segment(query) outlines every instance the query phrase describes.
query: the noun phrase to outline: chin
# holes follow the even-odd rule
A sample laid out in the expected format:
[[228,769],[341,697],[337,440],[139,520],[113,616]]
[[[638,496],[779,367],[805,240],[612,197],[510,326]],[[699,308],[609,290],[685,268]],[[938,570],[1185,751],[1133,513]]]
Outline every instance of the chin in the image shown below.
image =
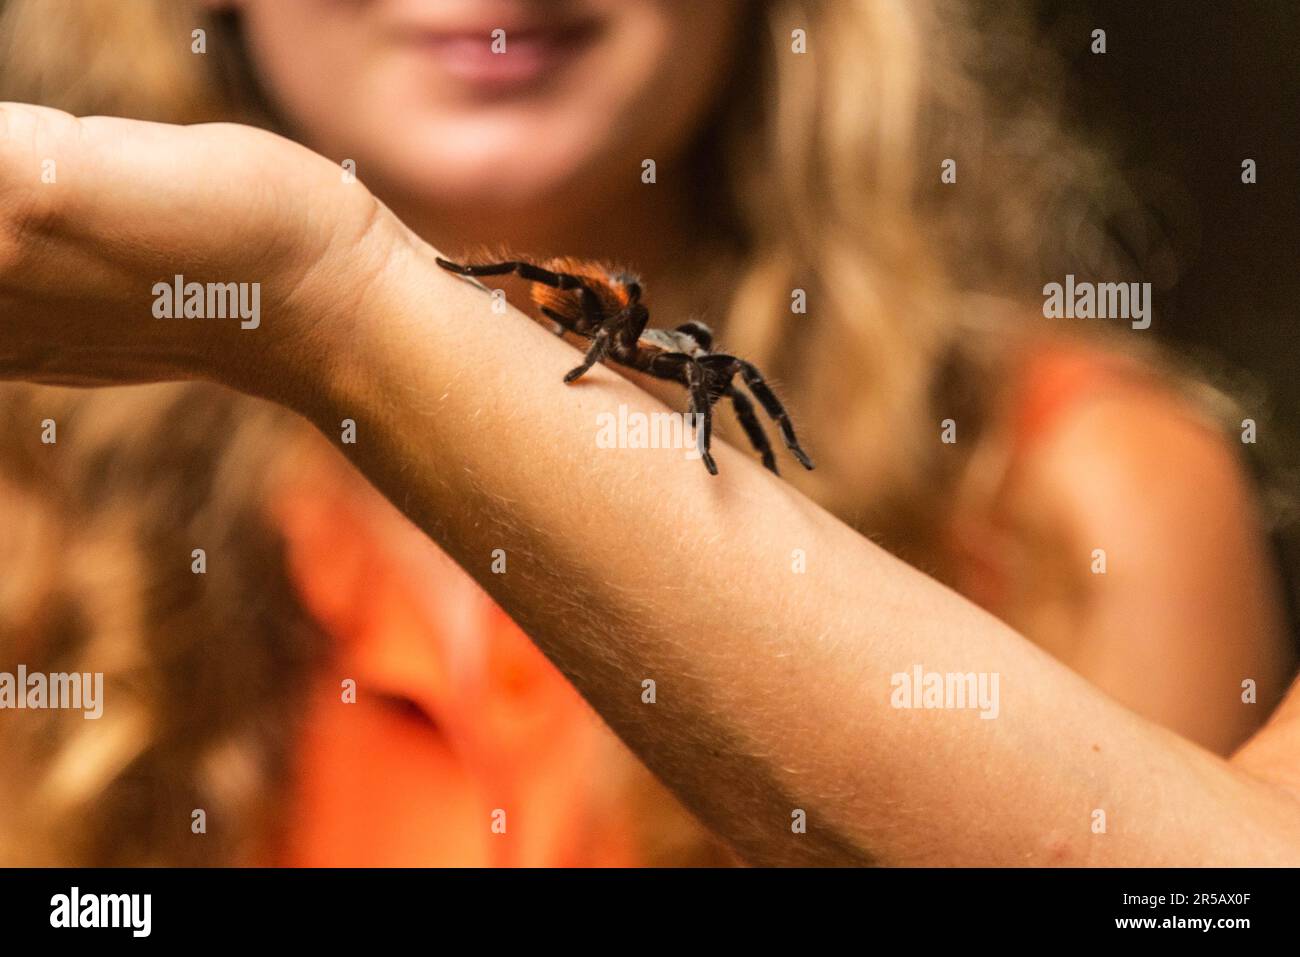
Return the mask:
[[[428,146],[411,151],[401,162],[401,179],[438,204],[456,207],[529,208],[580,189],[592,169],[600,167],[599,153],[550,140],[541,149],[535,136],[522,135],[489,139],[458,134],[454,137],[443,135],[424,139]],[[449,150],[448,143],[462,144]],[[628,175],[637,175],[633,167]]]

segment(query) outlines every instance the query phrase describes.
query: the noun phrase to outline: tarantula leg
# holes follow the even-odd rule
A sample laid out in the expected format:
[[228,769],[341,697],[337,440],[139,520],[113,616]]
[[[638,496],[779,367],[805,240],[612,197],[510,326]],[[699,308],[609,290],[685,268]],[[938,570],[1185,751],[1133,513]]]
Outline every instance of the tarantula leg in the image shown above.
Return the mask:
[[730,398],[738,420],[746,433],[752,446],[761,454],[763,465],[775,474],[780,475],[771,444],[756,415],[754,406],[744,394],[729,384],[724,394]]
[[695,439],[703,461],[710,474],[718,474],[717,466],[710,452],[712,423],[712,404],[714,400],[707,387],[708,381],[705,371],[696,359],[683,353],[669,353],[656,356],[646,371],[656,377],[684,383],[687,387],[690,400],[688,413],[701,416]]
[[484,264],[459,264],[440,257],[435,257],[437,264],[447,270],[457,274],[477,277],[482,276],[502,275],[513,273],[528,281],[539,282],[560,289],[585,288],[582,280],[569,274],[554,272],[523,260],[514,260]]
[[690,397],[689,413],[701,415],[697,438],[697,442],[703,462],[711,475],[718,475],[718,469],[711,453],[712,411],[713,398],[708,391],[705,371],[698,361],[691,357],[687,357],[684,365]]
[[586,319],[596,325],[599,321],[600,311],[596,296],[581,278],[567,273],[555,272],[522,260],[514,260],[484,264],[460,264],[435,256],[436,264],[453,273],[472,277],[502,275],[513,273],[528,281],[541,283],[562,290],[577,290]]
[[810,470],[814,468],[814,464],[799,444],[787,412],[754,365],[737,357],[714,353],[701,361],[723,366],[723,378],[728,380],[738,371],[750,391],[763,407],[767,414],[778,424],[785,444],[801,465]]
[[793,426],[785,409],[768,385],[757,368],[743,360],[738,360],[742,377],[751,392],[772,419],[777,422],[786,446],[800,463],[810,471],[815,465],[799,444]]
[[583,362],[564,375],[564,383],[571,383],[589,371],[593,365],[602,360],[608,352],[612,331],[613,322],[607,322],[601,326],[593,337],[592,342],[584,357]]
[[600,324],[592,338],[592,343],[587,352],[582,363],[567,373],[564,382],[569,383],[584,375],[595,363],[604,359],[609,353],[612,346],[616,348],[616,355],[620,354],[617,349],[634,348],[636,341],[640,336],[648,321],[648,314],[644,307],[634,306],[621,312]]

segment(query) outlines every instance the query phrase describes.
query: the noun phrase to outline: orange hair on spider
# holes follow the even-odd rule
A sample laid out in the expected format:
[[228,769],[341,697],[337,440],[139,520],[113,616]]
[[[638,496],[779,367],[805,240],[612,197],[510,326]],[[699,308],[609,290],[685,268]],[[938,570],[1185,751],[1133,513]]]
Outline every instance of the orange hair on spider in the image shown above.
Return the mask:
[[[541,263],[542,267],[555,272],[570,274],[583,280],[599,301],[602,314],[608,317],[616,314],[629,304],[627,287],[611,278],[619,273],[598,262],[570,257],[557,257]],[[550,310],[570,323],[581,320],[583,315],[579,294],[574,290],[557,289],[542,283],[531,283],[531,299],[538,307]]]

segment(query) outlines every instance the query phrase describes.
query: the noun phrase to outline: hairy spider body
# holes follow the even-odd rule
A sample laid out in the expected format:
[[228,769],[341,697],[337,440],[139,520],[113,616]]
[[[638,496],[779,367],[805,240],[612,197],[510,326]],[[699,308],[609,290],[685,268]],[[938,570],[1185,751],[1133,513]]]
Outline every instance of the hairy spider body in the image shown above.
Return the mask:
[[774,452],[749,398],[734,382],[737,375],[780,429],[786,447],[805,468],[812,469],[814,464],[800,447],[786,411],[755,366],[733,355],[712,352],[713,334],[702,322],[690,321],[671,330],[648,327],[649,311],[641,301],[642,288],[638,277],[591,262],[570,258],[553,259],[539,264],[521,260],[476,264],[458,264],[438,257],[438,265],[454,273],[472,277],[514,274],[531,283],[531,296],[539,311],[556,324],[556,334],[572,333],[591,341],[582,363],[564,375],[564,382],[574,382],[599,361],[607,360],[685,386],[690,398],[690,411],[701,416],[700,450],[708,472],[718,474],[710,449],[713,404],[728,397],[744,431],[770,471],[778,473]]

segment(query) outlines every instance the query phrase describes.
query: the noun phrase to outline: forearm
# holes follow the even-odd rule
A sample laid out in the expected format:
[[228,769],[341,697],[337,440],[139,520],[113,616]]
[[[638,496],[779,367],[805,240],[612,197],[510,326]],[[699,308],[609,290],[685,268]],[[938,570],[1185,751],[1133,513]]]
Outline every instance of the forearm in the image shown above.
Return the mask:
[[[333,436],[345,417],[357,421],[357,444],[344,447],[361,469],[484,586],[570,678],[613,727],[707,822],[756,861],[924,863],[1265,863],[1295,858],[1300,836],[1291,799],[1123,710],[991,617],[893,558],[733,450],[717,448],[718,478],[675,449],[596,451],[596,415],[619,407],[655,411],[655,401],[607,369],[597,368],[575,386],[560,383],[574,352],[520,314],[494,315],[484,294],[436,269],[426,246],[391,264],[358,315],[321,329],[334,360],[318,372],[325,389],[289,399]],[[984,721],[973,711],[892,708],[891,675],[925,671],[998,674],[1001,694],[997,719]],[[791,833],[794,810],[807,812],[807,834]],[[1093,834],[1093,810],[1105,811],[1107,834]],[[656,682],[655,703],[642,702],[645,679]],[[507,556],[504,574],[492,573],[496,548]],[[806,572],[793,567],[795,549],[806,555]]]

